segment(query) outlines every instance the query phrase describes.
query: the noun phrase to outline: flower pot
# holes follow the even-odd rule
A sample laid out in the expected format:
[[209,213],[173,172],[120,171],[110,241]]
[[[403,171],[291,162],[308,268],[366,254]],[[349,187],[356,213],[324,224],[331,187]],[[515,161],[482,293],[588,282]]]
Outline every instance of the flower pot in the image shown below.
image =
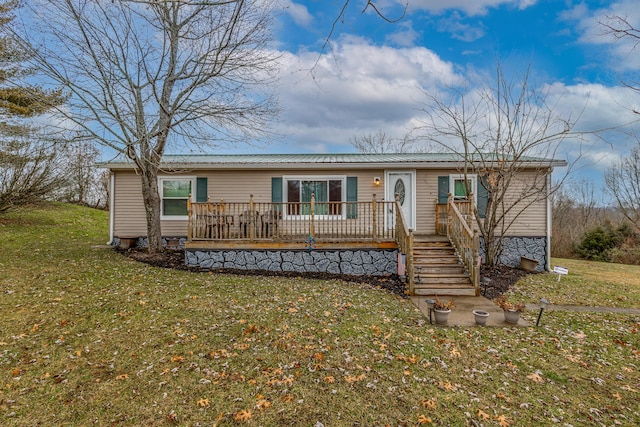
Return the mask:
[[520,267],[523,270],[531,272],[535,271],[536,268],[538,264],[537,260],[521,256]]
[[504,310],[505,321],[508,323],[513,324],[517,324],[519,320],[520,316],[520,311],[512,310]]
[[451,311],[450,309],[444,310],[434,309],[434,315],[436,324],[447,324],[449,316],[449,315]]
[[475,316],[475,321],[477,325],[482,326],[486,325],[487,320],[489,316],[489,313],[485,311],[481,310],[473,310],[474,318]]

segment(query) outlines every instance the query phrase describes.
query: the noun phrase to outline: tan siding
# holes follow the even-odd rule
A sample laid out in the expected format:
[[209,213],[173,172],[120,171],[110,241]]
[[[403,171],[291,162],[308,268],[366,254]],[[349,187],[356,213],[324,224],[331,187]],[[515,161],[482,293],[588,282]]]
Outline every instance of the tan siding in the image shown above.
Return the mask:
[[140,177],[132,172],[117,172],[115,176],[114,230],[114,236],[133,236],[146,235],[146,223],[144,207],[142,200],[141,184]]
[[[546,236],[547,211],[545,199],[533,201],[530,207],[525,205],[530,202],[520,204],[515,208],[507,218],[508,222],[513,221],[513,224],[506,234],[513,236]],[[535,185],[542,186],[546,185],[544,178],[532,171],[519,174],[518,179],[513,180],[507,196],[510,203],[514,203],[526,189],[527,193],[531,193],[530,186]],[[535,198],[539,199],[543,196],[536,193]]]
[[[248,202],[250,193],[254,195],[254,201],[258,203],[271,202],[271,178],[285,176],[316,176],[329,175],[358,177],[358,201],[370,201],[375,193],[378,201],[385,200],[384,182],[385,176],[383,169],[351,173],[343,171],[324,170],[310,171],[302,169],[283,172],[261,170],[223,171],[197,171],[174,176],[208,177],[208,195],[211,201]],[[114,232],[115,236],[133,235],[146,235],[146,222],[141,190],[141,184],[139,176],[132,172],[116,172],[115,177],[115,223]],[[438,188],[437,177],[454,173],[449,170],[417,170],[416,175],[416,233],[435,233],[435,206]],[[508,234],[518,236],[544,236],[546,232],[546,202],[542,200],[530,207],[517,219]],[[162,224],[162,235],[167,236],[186,236],[187,221],[164,220]],[[515,197],[526,182],[531,182],[533,172],[523,174],[523,179],[514,184],[509,197]],[[380,187],[374,187],[374,177],[380,177],[382,181]]]

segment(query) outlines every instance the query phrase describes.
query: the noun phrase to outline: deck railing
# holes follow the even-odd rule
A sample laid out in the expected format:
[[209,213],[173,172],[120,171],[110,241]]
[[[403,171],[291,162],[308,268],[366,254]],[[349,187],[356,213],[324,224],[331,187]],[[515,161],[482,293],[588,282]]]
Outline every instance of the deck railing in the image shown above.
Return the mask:
[[304,242],[312,240],[316,243],[332,243],[349,241],[376,242],[395,241],[396,237],[392,219],[395,212],[395,202],[387,201],[377,201],[375,195],[370,202],[317,202],[312,194],[311,202],[255,202],[252,195],[248,202],[188,202],[189,219],[188,226],[188,240],[223,240],[257,241]]
[[[455,248],[469,276],[474,287],[479,291],[479,240],[478,235],[473,226],[472,219],[473,207],[471,201],[460,206],[467,209],[464,215],[459,207],[460,203],[455,201],[450,195],[447,205],[448,217],[447,235]],[[473,200],[471,195],[470,199]]]
[[405,260],[407,291],[409,295],[413,295],[415,282],[414,277],[413,256],[414,238],[412,229],[408,227],[407,223],[400,205],[399,196],[396,196],[395,207],[396,214],[395,217],[396,240],[397,238],[399,252],[405,256]]

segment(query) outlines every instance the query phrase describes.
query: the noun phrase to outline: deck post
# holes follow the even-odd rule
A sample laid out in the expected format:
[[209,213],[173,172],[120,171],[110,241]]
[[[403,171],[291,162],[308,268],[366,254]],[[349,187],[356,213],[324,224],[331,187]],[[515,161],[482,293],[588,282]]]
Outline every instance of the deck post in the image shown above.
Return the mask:
[[436,197],[435,202],[435,233],[438,234],[440,233],[439,222],[439,218],[440,214],[439,209],[438,200]]
[[249,235],[250,241],[253,241],[255,237],[255,208],[253,198],[253,194],[250,194],[249,209]]
[[413,233],[413,229],[409,228],[409,232],[406,257],[406,274],[408,279],[409,289],[409,295],[413,296],[415,291],[414,268],[413,255],[414,237]]
[[447,236],[450,240],[451,238],[451,215],[452,217],[451,206],[453,197],[451,193],[448,194],[447,207],[447,219],[448,217],[447,226]]
[[191,242],[192,236],[192,228],[193,224],[192,213],[191,194],[188,195],[187,203],[188,219],[187,236],[187,240]]
[[315,193],[311,193],[310,210],[310,214],[311,218],[310,227],[310,234],[311,236],[315,236]]
[[377,223],[377,204],[376,195],[374,192],[372,202],[372,237],[373,241],[377,242],[378,240]]

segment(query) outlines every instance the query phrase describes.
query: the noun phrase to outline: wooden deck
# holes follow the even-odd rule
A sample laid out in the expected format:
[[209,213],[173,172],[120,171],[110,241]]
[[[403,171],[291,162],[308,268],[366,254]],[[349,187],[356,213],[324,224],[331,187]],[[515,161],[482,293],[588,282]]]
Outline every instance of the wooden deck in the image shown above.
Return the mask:
[[254,203],[252,196],[248,202],[221,202],[188,203],[189,217],[188,238],[184,249],[221,250],[266,250],[271,251],[304,249],[341,250],[368,249],[396,249],[406,257],[407,294],[412,295],[479,295],[478,238],[471,223],[473,207],[469,202],[454,202],[451,197],[446,205],[437,205],[435,235],[416,235],[407,226],[398,201],[392,202],[378,202],[375,197],[369,202],[315,202],[313,196],[310,203]]

